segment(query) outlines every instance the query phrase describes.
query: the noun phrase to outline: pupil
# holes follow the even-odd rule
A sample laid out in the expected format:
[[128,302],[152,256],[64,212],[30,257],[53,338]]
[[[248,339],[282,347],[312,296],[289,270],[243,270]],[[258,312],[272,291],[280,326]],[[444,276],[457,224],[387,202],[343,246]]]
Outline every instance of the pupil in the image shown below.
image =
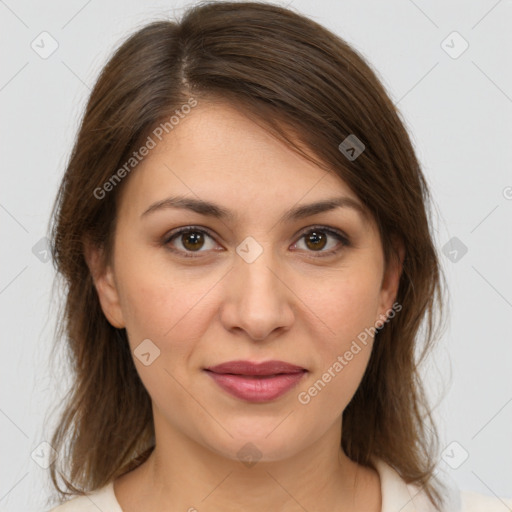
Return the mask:
[[[313,231],[306,239],[306,243],[309,247],[309,243],[312,242],[314,246],[309,248],[315,249],[322,249],[326,244],[326,238],[324,234]],[[316,245],[317,246],[314,245],[320,241],[320,246]]]
[[[200,248],[201,248],[203,242],[204,242],[202,233],[194,232],[192,233],[188,233],[183,236],[183,245],[187,248],[191,250],[196,250]],[[191,240],[191,243],[189,243],[189,240]]]

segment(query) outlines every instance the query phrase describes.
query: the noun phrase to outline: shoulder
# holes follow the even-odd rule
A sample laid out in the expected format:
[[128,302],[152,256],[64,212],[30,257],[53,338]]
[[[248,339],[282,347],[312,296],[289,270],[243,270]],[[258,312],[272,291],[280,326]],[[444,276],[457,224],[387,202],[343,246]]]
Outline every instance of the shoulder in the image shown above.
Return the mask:
[[[512,499],[490,496],[471,491],[461,490],[452,487],[443,495],[444,501],[442,512],[504,512],[512,510]],[[418,487],[414,485],[408,484],[407,487],[410,493],[411,499],[415,506],[415,510],[423,512],[437,512],[428,499],[425,493]]]
[[86,496],[80,496],[71,499],[52,509],[48,512],[92,512],[94,505],[90,502]]
[[[437,512],[423,489],[415,484],[405,482],[395,469],[380,459],[374,458],[373,463],[379,474],[381,482],[382,502],[382,512],[395,512],[399,510],[403,512]],[[512,509],[512,499],[487,496],[476,492],[459,489],[453,480],[444,475],[443,482],[444,489],[442,493],[443,503],[442,512],[505,512]]]
[[[455,487],[451,487],[446,486],[444,496],[443,494],[444,504],[441,512],[504,512],[512,510],[512,499],[485,495],[473,491],[461,490]],[[406,484],[410,493],[412,502],[414,502],[417,511],[436,512],[426,495],[419,487],[411,484]]]
[[507,499],[489,496],[471,491],[460,491],[461,507],[461,512],[503,512],[512,509],[512,498]]
[[110,483],[99,489],[82,496],[77,496],[54,508],[47,512],[98,512],[99,509],[103,512],[123,512],[116,499],[112,481]]

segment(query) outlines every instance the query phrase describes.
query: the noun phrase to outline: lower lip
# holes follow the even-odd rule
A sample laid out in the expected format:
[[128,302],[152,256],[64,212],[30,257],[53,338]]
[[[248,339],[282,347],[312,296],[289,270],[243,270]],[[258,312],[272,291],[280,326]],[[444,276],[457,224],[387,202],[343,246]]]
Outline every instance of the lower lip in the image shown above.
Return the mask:
[[215,373],[207,370],[207,372],[221,388],[237,398],[251,402],[264,402],[273,400],[283,395],[297,385],[307,371],[287,374],[281,374],[271,377],[256,377],[241,375],[225,374]]

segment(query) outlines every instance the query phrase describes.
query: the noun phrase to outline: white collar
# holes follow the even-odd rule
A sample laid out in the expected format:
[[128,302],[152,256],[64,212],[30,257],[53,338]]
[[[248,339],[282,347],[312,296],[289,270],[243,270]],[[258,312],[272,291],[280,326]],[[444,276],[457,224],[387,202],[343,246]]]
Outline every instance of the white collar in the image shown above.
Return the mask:
[[[381,512],[433,512],[436,510],[421,487],[415,484],[407,484],[401,477],[396,470],[381,459],[372,457],[372,461],[379,475],[381,482],[382,505]],[[445,489],[444,495],[446,510],[453,512],[460,510],[460,506],[459,491],[448,482]]]

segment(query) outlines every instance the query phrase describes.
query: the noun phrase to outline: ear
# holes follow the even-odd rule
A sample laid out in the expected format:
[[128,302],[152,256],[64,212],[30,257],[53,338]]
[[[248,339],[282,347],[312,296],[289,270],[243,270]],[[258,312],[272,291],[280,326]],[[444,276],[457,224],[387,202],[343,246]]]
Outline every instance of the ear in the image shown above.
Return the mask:
[[84,243],[84,255],[92,277],[98,296],[102,310],[110,324],[117,328],[124,328],[125,324],[119,299],[119,295],[112,266],[108,263],[106,263],[104,258],[103,249],[93,244],[89,240]]
[[385,269],[381,285],[379,309],[379,314],[387,316],[386,314],[392,307],[397,295],[403,267],[403,263],[405,255],[405,250],[402,242],[395,239],[393,242],[393,249],[386,269]]

